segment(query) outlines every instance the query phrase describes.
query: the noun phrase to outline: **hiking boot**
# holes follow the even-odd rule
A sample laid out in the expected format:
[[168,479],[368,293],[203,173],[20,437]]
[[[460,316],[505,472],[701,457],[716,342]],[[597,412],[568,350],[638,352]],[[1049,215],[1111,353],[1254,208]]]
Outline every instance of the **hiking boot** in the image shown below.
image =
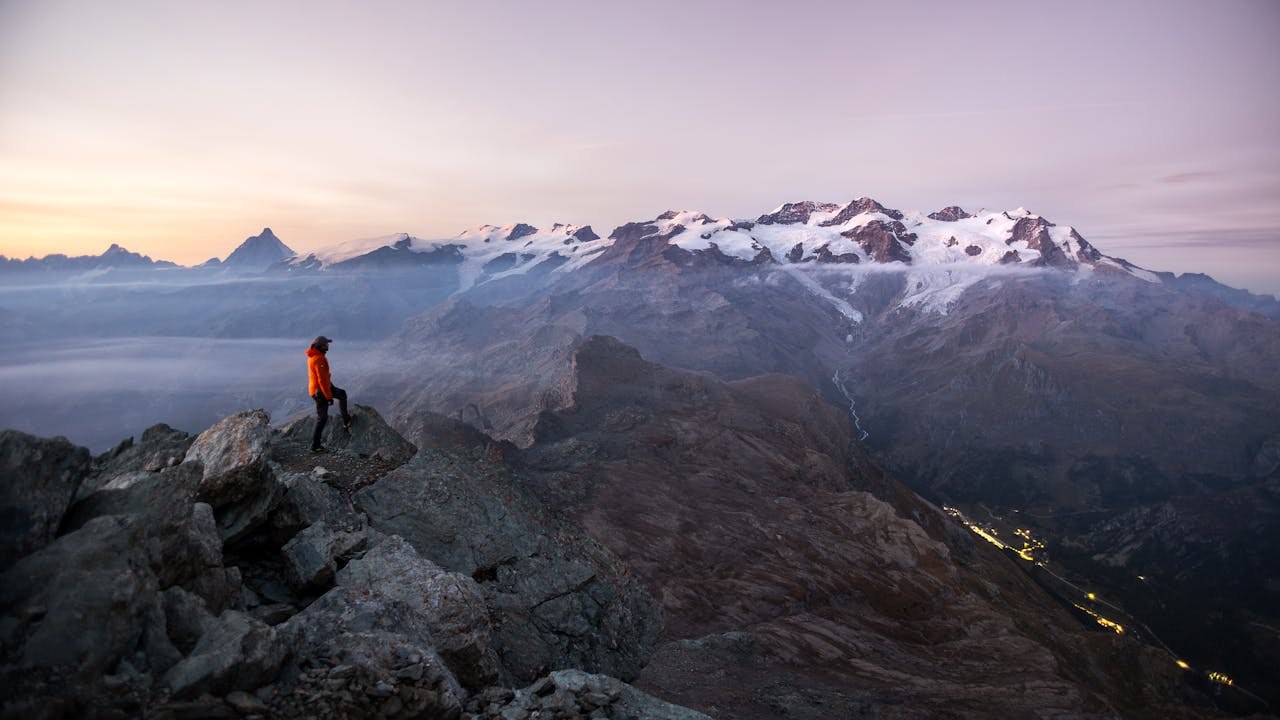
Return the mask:
[[327,452],[326,448],[322,446],[318,446],[310,448],[310,452],[314,454],[322,454]]

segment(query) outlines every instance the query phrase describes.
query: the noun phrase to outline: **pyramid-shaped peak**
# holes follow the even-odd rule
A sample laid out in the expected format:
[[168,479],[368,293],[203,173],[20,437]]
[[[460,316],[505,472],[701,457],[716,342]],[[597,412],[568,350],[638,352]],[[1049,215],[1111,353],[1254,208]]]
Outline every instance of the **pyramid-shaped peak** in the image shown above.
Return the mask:
[[222,262],[223,266],[238,270],[258,272],[283,259],[297,254],[282,242],[273,232],[270,227],[264,227],[260,234],[246,239]]

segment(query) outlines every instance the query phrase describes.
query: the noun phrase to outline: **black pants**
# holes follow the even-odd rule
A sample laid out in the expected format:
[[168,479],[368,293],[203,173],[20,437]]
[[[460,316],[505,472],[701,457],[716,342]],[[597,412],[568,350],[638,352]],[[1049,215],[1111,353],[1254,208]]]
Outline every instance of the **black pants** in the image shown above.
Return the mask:
[[[329,400],[324,397],[323,393],[318,392],[313,397],[316,403],[316,422],[312,442],[312,449],[320,448],[322,433],[328,422],[328,412]],[[348,394],[339,387],[331,386],[331,394],[338,402],[341,415],[345,421],[349,416],[347,405]]]

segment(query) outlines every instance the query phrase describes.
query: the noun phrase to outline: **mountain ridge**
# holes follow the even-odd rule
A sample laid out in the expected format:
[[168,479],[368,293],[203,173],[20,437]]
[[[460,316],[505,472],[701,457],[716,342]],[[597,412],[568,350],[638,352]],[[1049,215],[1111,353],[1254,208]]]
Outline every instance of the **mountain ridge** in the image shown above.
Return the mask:
[[919,273],[962,273],[965,279],[948,278],[945,290],[934,280],[923,281],[937,290],[921,293],[910,300],[941,311],[981,271],[995,271],[996,267],[1115,273],[1154,283],[1175,283],[1215,295],[1236,306],[1280,318],[1280,301],[1272,294],[1259,294],[1228,286],[1196,271],[1176,273],[1148,269],[1100,251],[1074,227],[1059,225],[1025,209],[970,212],[956,205],[929,213],[892,209],[873,198],[862,196],[845,203],[809,201],[787,202],[753,219],[714,218],[700,211],[665,211],[652,219],[624,223],[602,239],[590,226],[555,223],[547,230],[522,222],[471,227],[450,238],[425,239],[406,232],[344,241],[298,253],[276,237],[269,227],[239,244],[223,261],[213,257],[204,264],[187,267],[127,252],[114,243],[103,255],[72,258],[57,254],[23,260],[0,257],[0,272],[91,270],[122,266],[233,270],[243,272],[381,271],[426,266],[457,267],[460,292],[479,284],[529,273],[570,272],[592,260],[623,236],[634,236],[634,228],[649,227],[682,250],[749,262],[829,268],[854,265]]

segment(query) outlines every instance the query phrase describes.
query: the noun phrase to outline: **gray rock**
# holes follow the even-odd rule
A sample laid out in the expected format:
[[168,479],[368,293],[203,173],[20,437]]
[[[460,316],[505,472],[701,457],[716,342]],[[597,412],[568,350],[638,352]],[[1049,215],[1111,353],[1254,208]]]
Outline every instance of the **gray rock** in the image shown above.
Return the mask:
[[256,492],[268,474],[269,444],[271,437],[268,413],[260,409],[238,413],[223,419],[199,435],[189,448],[184,462],[200,462],[203,466],[203,474],[197,494],[198,499],[219,508],[244,498]]
[[[420,645],[393,630],[371,629],[357,632],[349,629],[360,620],[353,617],[357,622],[336,625],[327,631],[321,627],[296,638],[295,660],[311,663],[311,669],[298,675],[293,685],[294,696],[307,698],[307,714],[317,717],[367,716],[370,709],[385,706],[390,698],[378,698],[379,688],[400,686],[398,696],[403,704],[401,717],[460,718],[465,692],[440,658],[429,646]],[[399,684],[392,670],[411,658],[416,658],[422,669],[422,675],[411,685]],[[281,715],[293,716],[301,713],[286,712]]]
[[166,621],[167,635],[173,643],[184,655],[190,653],[195,647],[199,639],[213,627],[217,620],[200,597],[180,587],[172,587],[164,592],[164,608]]
[[200,464],[190,463],[153,472],[123,473],[116,476],[115,481],[91,493],[79,493],[80,497],[68,511],[61,526],[64,533],[79,528],[92,518],[115,514],[147,515],[169,523],[175,517],[185,517],[190,511],[202,474]]
[[286,654],[286,647],[276,630],[245,614],[229,609],[221,615],[211,629],[203,634],[189,656],[170,669],[164,676],[164,682],[171,689],[173,697],[181,699],[192,698],[206,692],[222,694],[234,689],[243,690],[254,689],[274,680]]
[[0,486],[0,570],[9,567],[19,558],[46,546],[54,537],[61,521],[90,467],[90,457],[87,450],[74,446],[64,438],[43,439],[13,430],[0,431],[0,475],[6,479]]
[[[417,452],[417,448],[389,426],[375,408],[365,405],[353,405],[351,411],[355,421],[349,431],[343,428],[335,407],[330,413],[330,420],[322,435],[322,444],[331,452],[349,453],[361,458],[376,458],[388,463],[397,464],[405,462]],[[315,426],[315,420],[311,417],[303,417],[288,423],[283,432],[286,441],[296,443],[309,443]]]
[[550,673],[549,677],[556,687],[575,696],[591,697],[593,702],[602,697],[612,701],[611,709],[613,716],[633,717],[637,720],[712,720],[708,715],[667,702],[639,690],[612,677],[596,674],[589,674],[577,669],[567,669]]
[[584,536],[578,528],[556,520],[511,480],[504,467],[477,460],[478,456],[428,450],[356,494],[356,501],[377,531],[403,536],[418,552],[443,566],[476,578],[492,610],[495,637],[504,668],[519,680],[530,681],[550,667],[583,667],[633,679],[642,667],[660,631],[661,619],[658,605],[609,550]]
[[231,594],[232,601],[238,593],[238,576],[229,576],[222,564],[222,546],[212,508],[207,503],[194,503],[184,515],[176,514],[164,522],[152,515],[133,516],[149,530],[146,547],[151,565],[163,588],[182,584],[203,597],[211,608],[225,604],[227,594]]
[[71,674],[83,679],[103,676],[127,660],[142,671],[163,672],[183,658],[169,636],[164,590],[180,585],[202,597],[208,607],[225,605],[239,595],[239,571],[222,567],[221,546],[210,505],[191,502],[190,495],[201,472],[198,465],[170,469],[156,475],[174,480],[149,488],[141,484],[128,489],[116,509],[134,510],[139,497],[151,498],[153,504],[132,512],[111,513],[88,519],[83,526],[56,539],[52,544],[18,562],[0,578],[0,611],[5,617],[4,655],[9,660]]
[[[163,614],[157,581],[140,547],[143,534],[127,517],[111,516],[94,519],[78,530],[60,538],[36,553],[22,559],[0,577],[0,611],[9,619],[4,645],[6,658],[31,667],[63,669],[86,681],[109,673],[121,659],[139,650],[148,621]],[[17,656],[8,655],[11,647]]]
[[481,687],[498,673],[497,657],[491,648],[490,626],[483,595],[474,579],[458,573],[448,572],[421,556],[402,538],[392,536],[384,540],[361,559],[352,561],[338,573],[338,585],[350,588],[379,588],[387,598],[394,598],[414,609],[426,622],[436,651],[465,686]]
[[286,491],[272,516],[272,523],[276,527],[287,532],[296,532],[317,522],[323,522],[332,529],[355,530],[364,525],[364,519],[344,493],[326,483],[314,473],[286,473],[278,477]]
[[243,715],[258,714],[264,714],[268,712],[268,708],[266,704],[253,695],[246,692],[237,690],[230,693],[225,697],[225,702],[237,711]]
[[297,610],[293,605],[282,603],[273,603],[266,605],[260,605],[252,608],[250,611],[252,615],[268,625],[277,625],[284,622],[289,618],[296,614]]
[[204,600],[211,613],[219,613],[234,606],[239,599],[243,588],[241,570],[237,567],[213,567],[200,574],[183,582],[183,587]]
[[223,506],[217,511],[218,531],[225,544],[230,545],[243,539],[267,523],[285,493],[285,487],[275,477],[273,471],[269,470],[264,473],[256,490],[246,497]]
[[120,488],[126,487],[135,479],[181,464],[195,437],[162,423],[146,429],[136,443],[132,437],[94,459],[93,471],[81,486],[78,499],[105,487]]
[[323,521],[319,521],[294,536],[282,549],[286,564],[287,578],[296,590],[301,590],[329,584],[334,578],[339,562],[343,563],[359,550],[363,550],[369,540],[369,533],[363,529],[352,532],[332,528]]

